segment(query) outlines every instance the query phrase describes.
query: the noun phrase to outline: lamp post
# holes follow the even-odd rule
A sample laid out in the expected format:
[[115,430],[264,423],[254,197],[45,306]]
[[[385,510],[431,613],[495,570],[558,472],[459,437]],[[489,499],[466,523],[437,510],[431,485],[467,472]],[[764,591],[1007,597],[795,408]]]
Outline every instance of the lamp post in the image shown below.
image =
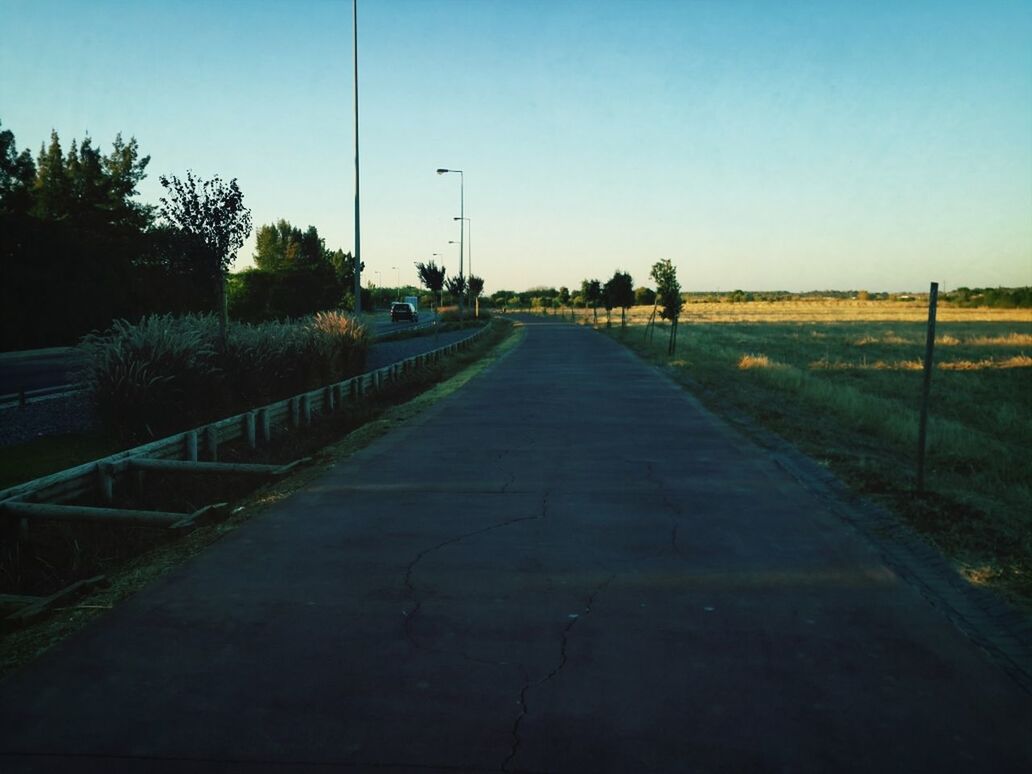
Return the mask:
[[[436,171],[438,175],[449,173],[458,173],[460,176],[460,220],[464,215],[464,175],[463,170],[459,170],[442,168],[438,168]],[[460,229],[460,278],[464,277],[464,252],[463,237],[464,229]],[[460,320],[462,317],[463,308],[462,305],[462,299],[460,296]]]
[[355,137],[355,192],[354,215],[354,238],[355,242],[354,261],[354,313],[358,316],[361,312],[361,276],[360,218],[359,193],[359,113],[358,90],[358,62],[357,39],[357,0],[353,0],[353,34],[354,70],[354,109]]

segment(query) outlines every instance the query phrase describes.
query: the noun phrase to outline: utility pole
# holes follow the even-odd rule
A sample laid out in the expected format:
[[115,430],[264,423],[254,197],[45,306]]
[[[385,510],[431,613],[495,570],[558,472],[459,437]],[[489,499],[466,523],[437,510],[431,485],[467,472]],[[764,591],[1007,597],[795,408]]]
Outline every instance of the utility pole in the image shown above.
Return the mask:
[[354,311],[357,316],[362,312],[361,294],[361,264],[360,227],[360,204],[359,187],[360,183],[359,166],[359,108],[358,85],[357,0],[353,0],[353,41],[354,63],[354,130],[355,152],[355,191],[354,214]]

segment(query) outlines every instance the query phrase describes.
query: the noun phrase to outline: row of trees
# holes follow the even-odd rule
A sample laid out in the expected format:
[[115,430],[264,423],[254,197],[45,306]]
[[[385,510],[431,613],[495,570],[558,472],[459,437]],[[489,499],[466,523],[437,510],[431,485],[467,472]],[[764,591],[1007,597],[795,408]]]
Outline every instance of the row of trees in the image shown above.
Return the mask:
[[444,290],[461,304],[461,299],[468,298],[471,304],[475,303],[482,295],[485,281],[480,277],[475,275],[463,276],[459,275],[447,276],[446,271],[443,266],[438,266],[434,260],[425,263],[416,262],[417,273],[423,286],[432,294],[436,295],[435,300],[438,307],[443,305]]
[[127,142],[117,134],[108,154],[95,147],[90,137],[73,141],[66,153],[55,131],[34,160],[28,149],[18,151],[12,131],[0,131],[0,349],[13,349],[71,343],[90,330],[107,328],[114,318],[137,320],[145,314],[206,311],[223,307],[225,276],[234,254],[250,232],[250,216],[236,181],[201,180],[188,173],[184,180],[171,176],[159,178],[167,193],[157,208],[136,202],[137,186],[144,177],[150,158],[142,155],[134,137]]

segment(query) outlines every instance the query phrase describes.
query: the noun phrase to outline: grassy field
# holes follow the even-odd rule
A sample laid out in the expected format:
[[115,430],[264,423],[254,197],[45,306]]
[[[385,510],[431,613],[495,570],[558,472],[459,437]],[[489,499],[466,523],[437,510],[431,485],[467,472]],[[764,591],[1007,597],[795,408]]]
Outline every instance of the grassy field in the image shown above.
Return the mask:
[[[632,308],[626,331],[620,330],[618,310],[610,334],[666,368],[716,410],[743,413],[790,440],[838,474],[856,490],[897,511],[948,555],[973,582],[990,585],[1032,609],[1032,310],[939,309],[929,417],[926,494],[915,493],[916,450],[927,312],[926,302],[806,301],[802,302],[686,304],[679,328],[675,357],[666,357],[668,328],[661,324],[650,344],[643,341],[644,324],[652,308]],[[589,323],[592,313],[579,311],[578,318]]]

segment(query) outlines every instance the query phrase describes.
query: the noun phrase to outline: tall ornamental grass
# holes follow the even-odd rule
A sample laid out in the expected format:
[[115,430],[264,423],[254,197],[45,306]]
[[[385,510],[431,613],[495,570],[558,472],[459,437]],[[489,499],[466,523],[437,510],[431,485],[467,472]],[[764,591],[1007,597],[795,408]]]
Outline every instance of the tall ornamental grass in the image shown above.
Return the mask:
[[118,320],[108,331],[91,333],[78,345],[84,361],[82,378],[106,427],[127,441],[158,437],[328,384],[362,372],[370,339],[366,328],[352,317],[331,311],[301,321],[252,324],[232,323],[223,349],[217,319],[214,315],[150,316],[135,324]]

